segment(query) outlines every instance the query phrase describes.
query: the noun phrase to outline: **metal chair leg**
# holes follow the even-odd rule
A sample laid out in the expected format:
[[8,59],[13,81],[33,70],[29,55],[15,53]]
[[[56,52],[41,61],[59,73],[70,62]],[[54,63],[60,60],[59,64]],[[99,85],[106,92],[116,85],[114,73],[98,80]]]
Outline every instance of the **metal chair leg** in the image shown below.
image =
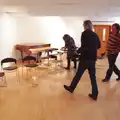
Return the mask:
[[7,86],[6,77],[4,76],[2,77],[1,77],[3,84],[1,87],[6,87]]
[[28,80],[28,68],[26,68],[26,77]]
[[23,71],[24,67],[23,62],[22,64],[22,77],[24,77]]
[[6,76],[4,76],[5,86],[7,86]]
[[38,85],[36,79],[37,79],[36,72],[36,68],[34,68],[34,73],[35,71],[34,75],[36,75],[32,77],[32,86],[35,87]]
[[16,71],[16,75],[18,83],[20,83],[20,79],[19,76],[20,78],[19,73],[19,67]]

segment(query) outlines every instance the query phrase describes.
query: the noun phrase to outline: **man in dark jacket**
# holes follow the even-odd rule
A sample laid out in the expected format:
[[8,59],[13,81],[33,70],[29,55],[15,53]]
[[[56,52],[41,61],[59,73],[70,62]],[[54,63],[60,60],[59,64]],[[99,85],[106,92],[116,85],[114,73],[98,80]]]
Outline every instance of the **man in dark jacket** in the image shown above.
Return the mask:
[[96,68],[95,68],[97,56],[97,51],[100,47],[100,41],[97,35],[97,34],[92,31],[92,22],[90,20],[86,20],[83,25],[85,30],[82,34],[81,39],[81,46],[78,50],[78,51],[81,55],[79,64],[78,68],[78,72],[77,70],[76,74],[73,79],[70,86],[64,85],[64,88],[70,92],[72,93],[76,87],[81,77],[86,69],[88,69],[90,78],[91,80],[92,90],[92,94],[88,94],[90,95],[88,96],[94,100],[97,100],[98,93],[98,89],[96,79]]
[[70,35],[66,34],[63,36],[63,40],[65,41],[65,47],[67,50],[67,65],[66,69],[69,70],[70,70],[70,64],[72,60],[74,63],[74,67],[76,70],[76,57],[75,59],[76,52],[76,48],[77,48],[75,44],[74,40]]

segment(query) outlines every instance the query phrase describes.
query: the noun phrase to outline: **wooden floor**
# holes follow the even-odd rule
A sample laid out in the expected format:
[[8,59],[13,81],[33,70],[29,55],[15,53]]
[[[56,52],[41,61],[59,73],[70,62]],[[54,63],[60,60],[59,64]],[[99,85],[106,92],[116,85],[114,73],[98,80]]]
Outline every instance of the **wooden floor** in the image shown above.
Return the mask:
[[[99,89],[99,94],[98,101],[96,102],[89,99],[87,95],[90,93],[91,89],[89,77],[87,73],[87,70],[86,72],[82,78],[77,88],[73,94],[71,94],[67,92],[63,89],[63,85],[66,84],[70,84],[71,81],[75,73],[74,69],[69,72],[61,68],[51,69],[49,69],[41,67],[37,69],[38,75],[36,81],[32,81],[34,80],[30,79],[21,78],[20,81],[21,82],[17,81],[16,74],[14,73],[9,73],[6,75],[7,79],[7,87],[0,87],[0,120],[120,120],[120,82],[116,82],[115,79],[116,75],[113,75],[111,81],[108,83],[102,83],[100,79],[104,78],[107,67],[107,63],[106,60],[102,60],[101,62],[100,59],[97,63],[97,78]],[[34,84],[39,84],[35,87]]]

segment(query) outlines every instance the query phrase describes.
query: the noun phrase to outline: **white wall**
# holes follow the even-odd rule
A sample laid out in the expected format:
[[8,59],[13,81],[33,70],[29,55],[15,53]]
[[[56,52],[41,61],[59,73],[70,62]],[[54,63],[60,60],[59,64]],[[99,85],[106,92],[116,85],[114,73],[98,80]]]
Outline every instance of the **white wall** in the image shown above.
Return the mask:
[[16,57],[16,53],[14,47],[16,44],[23,43],[51,43],[53,47],[57,47],[59,48],[65,45],[64,44],[62,37],[65,33],[66,33],[70,34],[75,40],[77,46],[80,46],[80,40],[81,32],[83,31],[82,24],[82,19],[79,17],[39,17],[35,17],[25,16],[23,17],[11,15],[5,15],[7,14],[0,16],[0,60],[4,58],[5,57]]
[[5,57],[12,56],[14,51],[13,50],[14,44],[18,43],[17,42],[17,26],[16,21],[13,17],[9,17],[11,16],[5,14],[5,15],[0,16],[0,60],[4,58]]
[[81,32],[83,31],[81,26],[82,24],[82,20],[78,20],[76,17],[27,17],[25,18],[19,18],[17,19],[18,37],[20,43],[31,42],[41,42],[52,43],[52,46],[56,47],[60,47],[63,46],[64,42],[63,43],[62,37],[66,32],[75,38],[76,43],[80,45],[80,41],[79,43]]
[[[15,45],[21,43],[51,43],[53,47],[57,47],[59,48],[65,45],[62,39],[62,36],[66,33],[70,34],[75,40],[77,46],[79,46],[81,45],[80,41],[80,37],[83,30],[82,23],[83,25],[83,21],[82,18],[78,17],[41,17],[19,16],[9,15],[5,14],[0,16],[0,60],[6,57],[16,57],[16,52],[14,48]],[[119,63],[120,55],[117,60],[117,64],[119,65]],[[19,55],[17,58],[19,58],[20,54]],[[19,53],[18,51],[17,54]]]

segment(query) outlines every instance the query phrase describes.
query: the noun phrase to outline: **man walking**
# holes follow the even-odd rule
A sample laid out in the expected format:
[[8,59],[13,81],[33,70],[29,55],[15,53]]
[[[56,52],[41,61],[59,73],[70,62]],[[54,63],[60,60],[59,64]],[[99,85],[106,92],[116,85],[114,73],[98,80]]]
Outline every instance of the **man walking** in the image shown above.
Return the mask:
[[81,53],[80,62],[79,61],[78,72],[77,70],[76,74],[73,79],[70,86],[64,85],[64,88],[70,92],[72,93],[75,89],[79,81],[86,69],[88,69],[91,81],[92,89],[92,93],[88,96],[94,100],[97,100],[98,93],[98,89],[96,81],[96,68],[95,68],[97,56],[97,51],[100,47],[100,42],[98,37],[97,34],[92,31],[92,26],[93,28],[92,22],[89,20],[85,20],[83,26],[84,26],[84,30],[86,30],[82,33],[81,40],[81,46],[78,50],[78,53]]

